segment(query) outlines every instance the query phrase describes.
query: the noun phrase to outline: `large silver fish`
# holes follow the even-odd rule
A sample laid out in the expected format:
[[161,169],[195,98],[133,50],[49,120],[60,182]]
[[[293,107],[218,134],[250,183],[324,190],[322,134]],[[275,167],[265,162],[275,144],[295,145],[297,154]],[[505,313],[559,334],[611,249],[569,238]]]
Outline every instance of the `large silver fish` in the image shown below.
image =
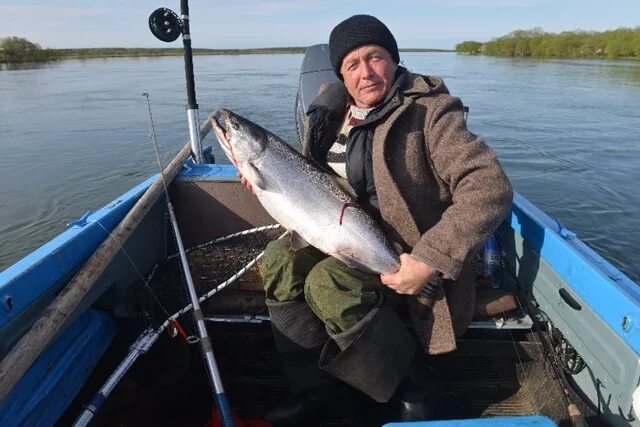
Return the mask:
[[377,273],[392,273],[399,269],[398,257],[375,221],[362,209],[356,205],[352,197],[340,187],[332,177],[315,166],[290,146],[270,132],[242,117],[223,109],[218,112],[218,119],[213,121],[213,127],[222,148],[231,161],[251,184],[255,194],[267,212],[286,229],[291,232],[293,249],[301,248],[308,243],[354,268]]

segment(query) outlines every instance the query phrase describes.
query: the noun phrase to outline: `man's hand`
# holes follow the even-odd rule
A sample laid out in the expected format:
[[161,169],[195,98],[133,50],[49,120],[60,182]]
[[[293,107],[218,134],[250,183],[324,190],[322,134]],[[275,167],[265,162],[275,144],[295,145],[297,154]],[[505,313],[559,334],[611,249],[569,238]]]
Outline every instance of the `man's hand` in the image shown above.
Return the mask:
[[437,271],[429,266],[421,262],[416,260],[407,253],[403,253],[400,257],[400,268],[397,272],[390,274],[382,274],[380,278],[383,284],[394,290],[397,294],[404,294],[415,295],[422,289],[424,285],[436,276]]
[[242,184],[244,186],[255,195],[255,193],[253,190],[251,183],[238,171],[237,174],[238,178],[239,177]]

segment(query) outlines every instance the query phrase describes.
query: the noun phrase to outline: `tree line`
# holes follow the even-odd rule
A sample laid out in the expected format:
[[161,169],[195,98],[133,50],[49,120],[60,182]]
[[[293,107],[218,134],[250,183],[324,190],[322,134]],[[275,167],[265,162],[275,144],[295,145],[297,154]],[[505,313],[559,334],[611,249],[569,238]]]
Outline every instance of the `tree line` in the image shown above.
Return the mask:
[[485,43],[474,41],[465,41],[456,45],[456,52],[466,54],[481,54],[497,56],[522,57],[590,58],[619,58],[640,59],[640,27],[634,28],[623,28],[601,32],[576,30],[557,33],[546,32],[540,28],[536,28],[529,30],[517,30],[508,34]]

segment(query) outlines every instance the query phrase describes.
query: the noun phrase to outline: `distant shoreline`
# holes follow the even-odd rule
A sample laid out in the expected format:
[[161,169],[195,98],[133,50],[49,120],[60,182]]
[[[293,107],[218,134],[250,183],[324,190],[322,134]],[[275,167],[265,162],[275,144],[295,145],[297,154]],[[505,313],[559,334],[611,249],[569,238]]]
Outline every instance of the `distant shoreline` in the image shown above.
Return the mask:
[[[74,49],[43,49],[39,51],[47,54],[23,58],[20,62],[30,62],[34,63],[73,59],[98,59],[136,57],[158,57],[183,56],[183,48],[76,48]],[[636,60],[640,59],[636,57],[570,56],[557,56],[541,57],[533,55],[509,55],[501,53],[489,53],[480,51],[481,42],[464,42],[458,45],[456,49],[412,48],[400,48],[399,52],[410,53],[454,53],[472,55],[480,55],[497,57],[504,56],[544,59],[570,59]],[[260,55],[291,54],[304,54],[306,47],[271,47],[267,48],[225,49],[209,49],[199,48],[193,49],[193,55],[197,56],[214,55]],[[11,62],[4,61],[0,54],[0,64],[10,64]],[[471,48],[466,47],[470,43],[475,43]]]
[[[180,48],[79,48],[77,49],[53,49],[58,55],[58,59],[79,59],[100,58],[123,57],[147,57],[170,56],[182,56],[184,51]],[[273,48],[230,49],[193,49],[193,55],[245,55],[250,54],[254,55],[261,54],[293,54],[304,53],[304,48],[300,47],[277,47]]]
[[[22,52],[18,49],[19,54],[14,54],[11,61],[7,55],[2,56],[2,49],[0,49],[0,64],[23,63],[35,63],[71,59],[90,59],[132,57],[150,57],[183,56],[183,48],[88,48],[66,49],[42,49],[37,45],[32,44],[33,48]],[[199,56],[206,55],[257,55],[266,54],[270,55],[279,54],[304,54],[306,47],[272,47],[268,48],[226,49],[193,49],[193,55]],[[456,50],[449,49],[414,48],[403,48],[400,52],[445,52],[452,53]],[[31,43],[25,40],[26,43]]]
[[[180,48],[81,48],[79,49],[52,49],[57,55],[57,59],[78,59],[101,58],[124,57],[147,57],[170,56],[182,56],[184,51]],[[193,49],[193,55],[249,55],[272,54],[304,54],[306,47],[273,47],[269,48],[226,49]],[[456,52],[452,49],[411,48],[400,49],[401,52]]]

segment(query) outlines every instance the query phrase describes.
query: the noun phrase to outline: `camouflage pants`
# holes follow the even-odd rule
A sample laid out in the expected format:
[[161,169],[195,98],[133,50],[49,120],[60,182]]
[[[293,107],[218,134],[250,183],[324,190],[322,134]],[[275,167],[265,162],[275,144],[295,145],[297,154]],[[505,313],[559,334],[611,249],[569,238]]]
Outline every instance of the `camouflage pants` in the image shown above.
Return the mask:
[[378,274],[371,274],[350,268],[340,261],[323,253],[317,249],[310,246],[295,251],[291,249],[290,239],[286,237],[269,243],[259,266],[263,281],[267,299],[281,302],[299,300],[305,300],[313,312],[327,327],[330,332],[337,334],[348,330],[354,326],[385,298],[385,303],[398,304],[401,296],[382,285]]

